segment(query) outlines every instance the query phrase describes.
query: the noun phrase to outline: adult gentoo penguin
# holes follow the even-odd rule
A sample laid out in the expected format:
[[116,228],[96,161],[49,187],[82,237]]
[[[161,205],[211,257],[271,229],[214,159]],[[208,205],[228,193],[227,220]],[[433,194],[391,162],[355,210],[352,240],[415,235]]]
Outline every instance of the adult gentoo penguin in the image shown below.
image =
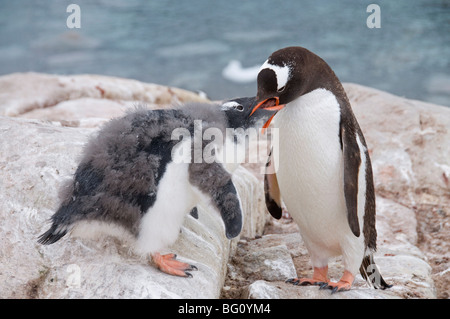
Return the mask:
[[[303,47],[288,47],[274,52],[262,66],[258,75],[257,104],[253,111],[263,108],[279,111],[264,125],[265,129],[274,117],[274,127],[279,129],[279,151],[274,149],[269,162],[276,158],[279,164],[275,171],[267,172],[265,179],[266,203],[269,210],[275,218],[281,218],[281,197],[290,214],[298,225],[303,239],[310,255],[314,271],[312,278],[294,278],[287,281],[297,285],[319,285],[323,288],[331,288],[332,292],[350,290],[358,269],[363,276],[373,287],[385,289],[390,286],[385,282],[373,260],[373,253],[376,249],[375,206],[375,197],[371,163],[365,139],[354,115],[343,87],[336,75],[324,60]],[[331,282],[328,278],[328,259],[342,254],[345,271],[339,282]]]
[[[174,254],[161,255],[160,251],[174,243],[178,237],[184,217],[202,200],[207,199],[219,211],[224,223],[227,238],[233,238],[240,233],[242,225],[242,210],[240,200],[231,178],[231,174],[220,161],[194,160],[191,155],[197,150],[190,146],[199,141],[190,139],[180,140],[173,132],[181,130],[193,134],[200,123],[202,127],[200,133],[200,146],[203,150],[212,141],[202,141],[202,134],[209,128],[215,128],[223,132],[228,128],[246,128],[257,125],[261,125],[260,121],[266,121],[273,112],[261,110],[253,120],[249,116],[254,104],[254,98],[240,98],[218,105],[193,103],[172,109],[154,110],[139,108],[121,118],[111,119],[86,146],[80,163],[71,181],[61,190],[61,203],[59,208],[51,218],[52,225],[37,241],[43,244],[53,244],[73,229],[86,223],[108,225],[126,230],[135,240],[135,251],[146,256],[151,256],[157,267],[164,272],[178,276],[191,277],[190,271],[197,267],[176,260]],[[227,139],[226,143],[238,143],[246,140],[238,136]],[[184,142],[189,144],[186,152],[180,152]],[[217,140],[215,147],[219,150],[223,141]],[[237,134],[244,130],[236,130]]]

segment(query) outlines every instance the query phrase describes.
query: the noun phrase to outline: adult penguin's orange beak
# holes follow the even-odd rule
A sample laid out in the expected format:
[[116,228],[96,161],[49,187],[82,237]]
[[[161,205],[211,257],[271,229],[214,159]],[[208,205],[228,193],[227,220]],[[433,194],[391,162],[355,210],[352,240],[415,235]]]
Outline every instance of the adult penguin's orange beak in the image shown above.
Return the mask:
[[264,125],[262,129],[262,133],[264,133],[266,129],[270,124],[272,120],[277,113],[280,110],[285,107],[285,104],[280,105],[279,102],[279,97],[275,96],[276,97],[271,97],[263,100],[256,105],[253,109],[250,115],[251,116],[257,109],[262,108],[266,110],[273,110],[278,111],[274,113]]

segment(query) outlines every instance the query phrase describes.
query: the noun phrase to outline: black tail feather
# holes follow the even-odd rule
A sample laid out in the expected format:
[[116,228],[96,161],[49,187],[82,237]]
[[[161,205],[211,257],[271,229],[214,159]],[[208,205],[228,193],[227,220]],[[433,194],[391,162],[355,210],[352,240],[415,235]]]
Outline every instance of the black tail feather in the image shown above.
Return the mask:
[[360,272],[363,278],[372,286],[376,289],[381,289],[383,290],[387,288],[391,288],[393,286],[386,283],[374,261],[373,254],[368,254],[370,255],[365,256],[360,267]]
[[77,204],[76,202],[72,202],[66,205],[62,205],[57,211],[51,218],[52,225],[46,232],[39,236],[38,243],[42,244],[47,245],[53,244],[67,234],[68,231],[72,228],[74,217],[74,212],[76,212]]
[[38,243],[46,245],[49,245],[54,243],[63,237],[67,232],[67,230],[60,230],[56,229],[59,227],[52,225],[49,230],[44,233],[40,236],[39,235]]

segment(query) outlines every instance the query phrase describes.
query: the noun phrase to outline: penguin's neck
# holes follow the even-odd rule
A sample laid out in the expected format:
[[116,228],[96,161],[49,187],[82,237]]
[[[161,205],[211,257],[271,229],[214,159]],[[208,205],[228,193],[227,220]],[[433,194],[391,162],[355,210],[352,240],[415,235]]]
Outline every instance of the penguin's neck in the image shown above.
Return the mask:
[[338,133],[340,118],[340,107],[335,95],[327,89],[319,88],[299,97],[285,106],[275,117],[274,126],[280,129],[280,132],[289,132],[294,135],[301,134],[310,134],[321,133],[316,130],[328,132],[331,130],[331,134]]

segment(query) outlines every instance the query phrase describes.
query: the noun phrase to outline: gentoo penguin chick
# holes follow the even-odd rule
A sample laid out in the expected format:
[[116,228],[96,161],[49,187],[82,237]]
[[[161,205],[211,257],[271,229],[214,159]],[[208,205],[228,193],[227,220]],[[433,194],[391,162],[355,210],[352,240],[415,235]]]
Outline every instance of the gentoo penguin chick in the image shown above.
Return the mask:
[[[224,222],[226,236],[230,239],[235,237],[240,233],[242,225],[242,208],[236,189],[231,179],[232,175],[220,161],[196,160],[195,138],[190,138],[200,126],[200,152],[207,146],[211,146],[211,141],[202,141],[203,134],[208,128],[219,129],[222,133],[228,128],[246,128],[259,126],[266,121],[273,112],[261,109],[255,119],[248,117],[254,106],[255,98],[240,98],[221,104],[189,104],[172,109],[152,110],[140,108],[120,118],[110,120],[86,146],[80,163],[70,183],[62,190],[60,207],[51,218],[52,226],[40,236],[38,242],[42,244],[53,244],[82,222],[107,224],[125,229],[135,238],[135,251],[146,256],[151,256],[157,267],[164,272],[174,275],[188,277],[192,276],[189,272],[197,267],[176,260],[174,254],[161,255],[160,251],[176,242],[185,214],[196,214],[195,206],[202,200],[208,200],[219,212]],[[242,135],[227,139],[225,143],[237,143],[243,140]],[[216,140],[214,147],[219,151],[223,141]],[[187,132],[189,139],[179,135],[175,132]]]
[[[281,218],[281,197],[290,214],[298,225],[303,239],[310,255],[314,271],[312,278],[295,278],[287,281],[297,285],[308,285],[312,284],[331,289],[333,293],[350,289],[358,269],[367,282],[376,288],[384,289],[390,287],[383,279],[373,260],[373,253],[376,249],[375,206],[375,197],[371,163],[365,139],[354,115],[342,84],[327,63],[315,54],[302,47],[287,47],[273,53],[261,67],[258,75],[257,104],[253,111],[263,108],[279,111],[264,125],[265,129],[274,117],[274,127],[279,128],[279,148],[277,153],[274,148],[268,163],[276,158],[279,166],[265,175],[266,204],[273,217]],[[342,254],[345,271],[338,283],[328,281],[328,259]]]

